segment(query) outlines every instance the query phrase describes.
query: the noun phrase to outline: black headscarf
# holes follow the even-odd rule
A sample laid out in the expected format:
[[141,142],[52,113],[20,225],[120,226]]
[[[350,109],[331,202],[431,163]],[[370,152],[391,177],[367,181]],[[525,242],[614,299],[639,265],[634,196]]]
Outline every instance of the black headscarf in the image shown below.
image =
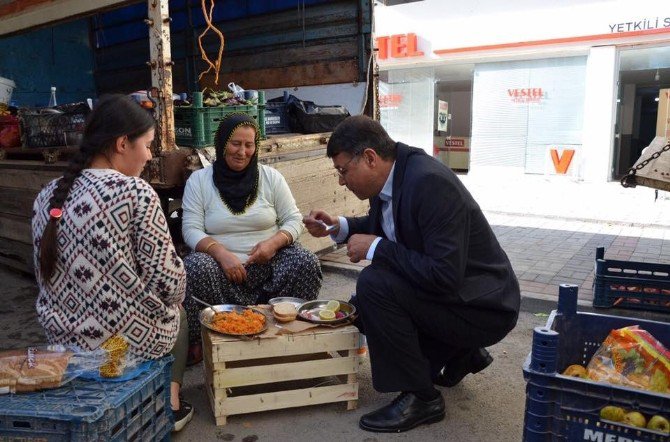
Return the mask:
[[[213,165],[213,180],[223,202],[233,214],[238,215],[244,213],[256,200],[258,191],[259,173],[258,159],[259,151],[259,129],[254,119],[250,115],[234,113],[227,116],[220,123],[215,137],[216,159]],[[243,126],[253,127],[255,131],[255,144],[256,148],[253,156],[247,167],[241,171],[235,171],[229,168],[225,160],[225,148],[234,131]]]

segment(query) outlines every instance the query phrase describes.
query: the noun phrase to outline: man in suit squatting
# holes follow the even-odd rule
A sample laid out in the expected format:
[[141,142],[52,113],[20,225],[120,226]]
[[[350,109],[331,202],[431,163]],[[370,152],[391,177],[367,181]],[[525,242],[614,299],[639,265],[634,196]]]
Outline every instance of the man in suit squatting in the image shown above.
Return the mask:
[[303,220],[312,236],[322,237],[328,235],[323,223],[337,226],[331,234],[334,241],[347,244],[347,254],[353,263],[367,258],[372,263],[360,272],[353,302],[360,314],[355,325],[367,336],[374,388],[381,392],[401,392],[390,404],[361,417],[359,424],[362,429],[377,432],[397,432],[410,430],[418,425],[443,420],[445,413],[444,398],[434,385],[453,387],[468,374],[482,371],[494,360],[485,349],[503,339],[516,325],[520,303],[519,285],[510,263],[478,205],[461,182],[450,169],[421,150],[392,140],[380,124],[365,116],[352,116],[336,127],[327,145],[327,153],[339,175],[339,184],[344,185],[360,199],[370,199],[369,215],[358,217],[337,217],[315,209]]

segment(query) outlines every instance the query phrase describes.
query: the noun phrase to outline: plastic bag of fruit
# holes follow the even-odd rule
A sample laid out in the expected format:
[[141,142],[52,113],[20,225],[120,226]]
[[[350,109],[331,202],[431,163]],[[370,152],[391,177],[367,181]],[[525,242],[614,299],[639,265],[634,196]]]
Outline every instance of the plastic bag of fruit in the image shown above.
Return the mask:
[[670,354],[664,345],[655,338],[651,334],[635,325],[611,331],[587,366],[588,377],[593,380],[643,389],[666,394],[670,393]]

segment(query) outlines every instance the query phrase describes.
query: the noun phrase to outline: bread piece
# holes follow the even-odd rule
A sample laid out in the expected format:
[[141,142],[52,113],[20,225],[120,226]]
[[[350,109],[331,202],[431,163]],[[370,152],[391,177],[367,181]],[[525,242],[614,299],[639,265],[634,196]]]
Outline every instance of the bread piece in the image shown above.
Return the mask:
[[273,306],[274,313],[279,316],[291,316],[295,317],[297,314],[297,310],[294,304],[287,302],[282,302],[277,304]]

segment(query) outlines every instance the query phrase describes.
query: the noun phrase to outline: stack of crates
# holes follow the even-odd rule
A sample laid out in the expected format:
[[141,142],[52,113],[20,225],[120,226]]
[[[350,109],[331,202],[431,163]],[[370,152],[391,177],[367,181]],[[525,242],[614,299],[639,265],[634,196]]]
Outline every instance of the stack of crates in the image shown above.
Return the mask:
[[201,92],[194,92],[193,97],[193,105],[188,107],[175,107],[174,112],[176,142],[178,146],[201,148],[214,145],[215,135],[221,120],[233,113],[244,113],[254,118],[260,127],[260,139],[265,139],[265,133],[264,114],[265,110],[264,95],[259,91],[259,105],[253,105],[203,107],[203,96]]
[[585,379],[561,375],[562,371],[571,364],[587,365],[611,330],[636,325],[650,333],[667,347],[670,342],[670,323],[614,316],[577,312],[577,285],[560,285],[558,308],[552,312],[545,327],[538,327],[534,330],[532,351],[524,363],[523,370],[524,377],[527,382],[523,440],[527,442],[564,441],[669,441],[670,437],[668,433],[629,426],[622,423],[600,419],[600,410],[606,406],[616,406],[631,411],[638,411],[648,419],[654,415],[670,416],[670,395]]
[[134,379],[123,382],[105,382],[76,379],[60,388],[31,393],[0,395],[0,441],[8,440],[29,442],[46,441],[54,442],[59,441],[155,441],[168,440],[175,423],[170,404],[170,391],[172,355],[150,363],[151,368]]

